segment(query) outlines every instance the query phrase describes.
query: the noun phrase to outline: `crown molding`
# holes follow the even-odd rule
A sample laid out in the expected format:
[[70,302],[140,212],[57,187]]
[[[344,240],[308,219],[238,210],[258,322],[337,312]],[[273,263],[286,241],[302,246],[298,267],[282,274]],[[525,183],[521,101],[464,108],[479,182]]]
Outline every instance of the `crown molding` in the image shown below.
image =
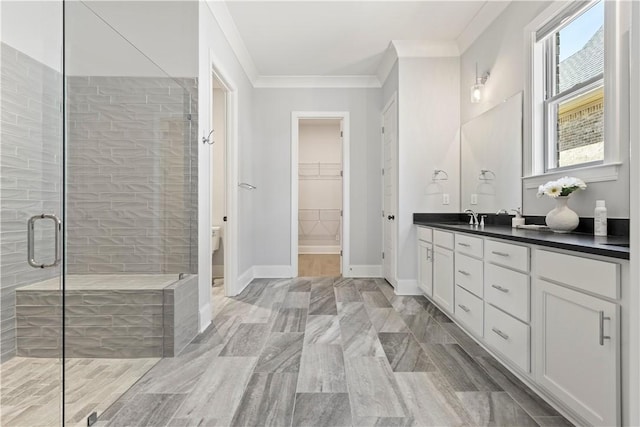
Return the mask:
[[455,41],[436,42],[424,40],[395,40],[391,41],[378,66],[375,75],[335,76],[261,76],[246,46],[224,1],[205,0],[247,76],[255,88],[380,88],[387,78],[398,58],[441,57],[458,57],[469,47],[504,10],[511,2],[510,0],[500,1],[486,1],[479,11]]
[[439,57],[456,57],[460,55],[457,43],[453,41],[449,41],[437,42],[425,40],[393,40],[392,43],[397,53],[398,58],[416,58]]
[[215,19],[218,23],[221,29],[247,76],[254,86],[259,76],[257,68],[248,50],[245,45],[225,2],[224,1],[206,0],[206,4],[210,9]]
[[258,76],[253,85],[256,88],[381,88],[381,83],[377,76],[373,75],[356,75],[352,76]]
[[471,45],[512,2],[509,0],[503,1],[486,1],[482,7],[459,36],[456,41],[460,55],[463,54]]

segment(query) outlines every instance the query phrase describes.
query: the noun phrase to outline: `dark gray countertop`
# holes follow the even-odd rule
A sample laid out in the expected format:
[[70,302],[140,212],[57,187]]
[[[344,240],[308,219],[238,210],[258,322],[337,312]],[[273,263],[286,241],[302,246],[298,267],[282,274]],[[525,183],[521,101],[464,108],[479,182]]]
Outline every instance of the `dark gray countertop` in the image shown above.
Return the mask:
[[629,241],[628,237],[618,236],[596,237],[591,234],[577,233],[560,234],[548,231],[527,230],[513,228],[509,225],[486,225],[482,227],[469,225],[465,223],[453,222],[442,222],[414,219],[414,224],[424,226],[497,238],[531,244],[575,251],[621,259],[629,259],[630,248],[628,247]]

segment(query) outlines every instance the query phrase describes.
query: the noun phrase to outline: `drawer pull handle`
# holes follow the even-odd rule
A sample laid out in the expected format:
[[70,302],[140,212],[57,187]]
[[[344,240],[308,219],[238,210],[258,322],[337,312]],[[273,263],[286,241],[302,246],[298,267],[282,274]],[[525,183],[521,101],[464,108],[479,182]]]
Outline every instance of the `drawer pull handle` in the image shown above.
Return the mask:
[[508,257],[511,256],[507,253],[498,251],[492,251],[491,253],[495,255],[504,257]]
[[466,276],[470,276],[470,273],[467,272],[462,270],[458,270],[459,273],[464,275]]
[[458,304],[458,307],[462,309],[464,311],[468,313],[469,311],[470,313],[470,309],[467,307],[461,304]]
[[491,286],[499,291],[504,293],[508,293],[509,291],[509,289],[507,289],[498,285],[493,284]]
[[604,335],[604,321],[607,320],[611,320],[611,318],[609,317],[604,316],[604,311],[599,311],[599,344],[604,347],[604,340],[607,339],[611,339],[611,336],[608,336]]
[[465,247],[471,247],[471,245],[466,243],[458,242],[458,245]]
[[498,329],[494,327],[492,327],[492,331],[505,340],[508,340],[509,338],[509,336],[503,332]]

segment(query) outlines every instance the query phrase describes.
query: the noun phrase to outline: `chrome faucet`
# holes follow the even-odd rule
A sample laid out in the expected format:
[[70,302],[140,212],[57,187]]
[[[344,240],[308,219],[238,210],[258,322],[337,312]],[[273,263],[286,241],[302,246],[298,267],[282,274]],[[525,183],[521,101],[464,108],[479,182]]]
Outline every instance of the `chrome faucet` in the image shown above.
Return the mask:
[[503,209],[499,209],[496,213],[496,215],[504,214],[508,214],[508,211],[506,209],[502,208]]
[[479,223],[477,213],[470,209],[465,209],[464,213],[468,214],[470,218],[469,224],[472,225],[479,225]]

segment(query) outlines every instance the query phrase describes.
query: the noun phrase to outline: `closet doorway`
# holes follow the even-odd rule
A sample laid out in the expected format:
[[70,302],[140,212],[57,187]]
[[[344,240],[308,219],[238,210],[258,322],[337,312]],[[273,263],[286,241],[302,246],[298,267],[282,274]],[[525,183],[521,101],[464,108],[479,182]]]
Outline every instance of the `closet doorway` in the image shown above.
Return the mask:
[[348,232],[346,219],[347,183],[348,138],[346,134],[348,113],[294,113],[293,122],[292,173],[292,264],[295,276],[333,277],[340,276],[344,271]]

